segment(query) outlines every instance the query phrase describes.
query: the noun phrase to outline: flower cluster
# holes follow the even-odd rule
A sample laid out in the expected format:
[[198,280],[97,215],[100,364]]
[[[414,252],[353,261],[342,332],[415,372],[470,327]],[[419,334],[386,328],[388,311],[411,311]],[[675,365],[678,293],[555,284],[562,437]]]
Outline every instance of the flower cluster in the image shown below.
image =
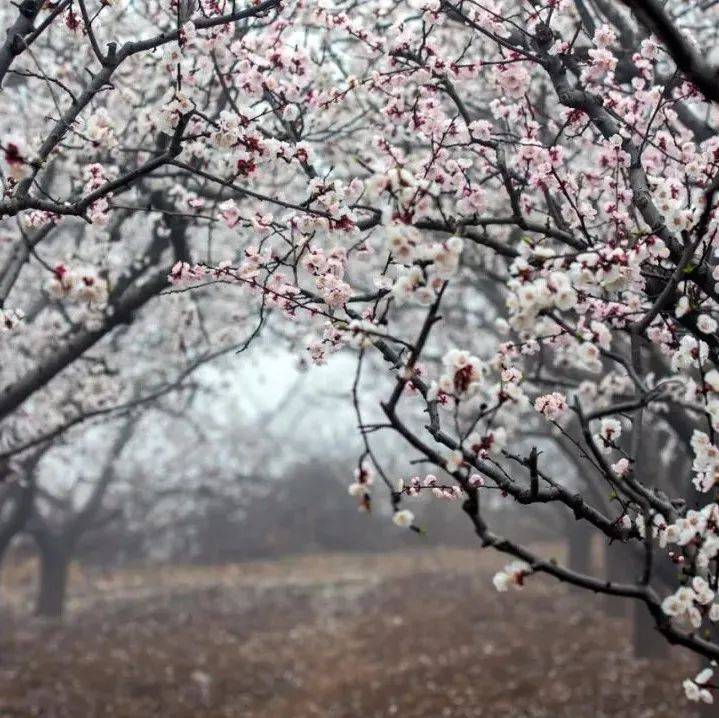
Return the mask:
[[493,455],[499,455],[507,444],[508,436],[506,428],[502,426],[497,426],[489,429],[482,432],[474,431],[467,436],[465,443],[467,449],[477,456],[480,459],[486,459]]
[[435,497],[440,499],[455,500],[461,497],[462,493],[461,487],[457,485],[448,485],[440,484],[439,480],[434,474],[427,474],[423,480],[416,476],[411,478],[407,485],[401,478],[398,482],[396,489],[397,493],[404,493],[410,496],[417,496],[424,490],[430,490]]
[[566,397],[558,391],[553,393],[541,396],[536,399],[534,405],[535,410],[542,414],[548,421],[557,421],[564,415],[568,408]]
[[469,398],[478,392],[486,374],[487,368],[477,357],[472,355],[467,350],[452,349],[442,358],[443,372],[438,381],[434,393],[435,397],[439,392],[447,396],[451,396],[458,400]]
[[48,291],[53,298],[60,299],[69,299],[95,307],[100,308],[106,303],[109,290],[107,280],[100,276],[97,271],[89,269],[72,268],[60,262],[52,269],[52,276],[48,285]]
[[215,267],[200,264],[192,265],[186,262],[177,262],[172,268],[167,280],[173,285],[181,288],[208,282],[221,282],[236,283],[252,291],[263,295],[266,306],[279,309],[288,317],[294,318],[298,310],[303,306],[298,298],[302,291],[289,281],[285,275],[280,272],[269,273],[265,281],[260,281],[260,271],[270,259],[252,247],[245,250],[245,260],[235,268],[228,261],[222,262]]
[[[719,507],[715,504],[709,504],[698,510],[691,509],[673,523],[667,525],[663,532],[662,544],[669,543],[684,547],[691,546],[694,554],[693,559],[698,571],[706,571],[711,563],[719,553]],[[680,562],[683,557],[679,557]]]
[[618,420],[610,418],[603,418],[600,422],[599,432],[593,436],[600,446],[600,447],[606,450],[610,450],[616,447],[616,441],[620,438],[622,431],[622,425]]
[[665,598],[662,604],[662,609],[665,614],[671,617],[680,624],[696,629],[702,625],[702,618],[705,613],[713,623],[719,620],[719,604],[714,603],[715,593],[704,578],[696,576],[692,579],[691,586],[681,586],[676,592]]
[[696,430],[692,434],[691,446],[694,453],[693,470],[695,474],[693,481],[695,488],[704,494],[717,485],[719,478],[719,449],[711,443],[709,436],[703,432]]
[[703,366],[707,361],[709,354],[709,347],[707,343],[691,335],[687,334],[681,338],[678,347],[671,357],[671,366],[674,371],[678,371]]
[[396,302],[400,305],[410,300],[422,305],[428,305],[432,303],[446,281],[457,272],[464,242],[458,237],[452,237],[445,242],[425,243],[421,241],[419,232],[411,226],[393,225],[387,229],[387,245],[392,257],[404,265],[395,280],[391,290]]
[[693,679],[687,679],[683,682],[683,686],[686,697],[691,701],[709,704],[714,704],[714,697],[711,691],[706,686],[712,678],[714,674],[716,667],[714,662],[708,667],[699,672]]
[[335,247],[327,253],[321,248],[312,249],[304,256],[302,263],[305,269],[314,277],[315,287],[327,305],[332,308],[336,308],[344,306],[352,295],[352,288],[347,282],[343,281],[347,266],[347,253],[342,247]]
[[355,470],[354,475],[354,481],[348,486],[348,493],[352,496],[358,498],[361,509],[369,510],[371,501],[370,494],[370,489],[374,482],[374,471],[371,466],[365,463],[361,463]]

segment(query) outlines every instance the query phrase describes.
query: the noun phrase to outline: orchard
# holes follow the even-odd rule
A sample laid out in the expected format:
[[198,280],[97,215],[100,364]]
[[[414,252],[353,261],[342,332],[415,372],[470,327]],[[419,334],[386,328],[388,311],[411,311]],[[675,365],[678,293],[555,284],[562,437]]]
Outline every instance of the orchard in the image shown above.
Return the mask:
[[[543,574],[591,593],[620,597],[644,611],[660,637],[701,657],[702,669],[676,678],[691,702],[719,701],[715,667],[719,652],[719,4],[647,0],[263,0],[26,0],[2,5],[0,25],[8,30],[0,50],[0,465],[17,515],[6,532],[10,538],[32,519],[33,465],[70,431],[122,419],[106,446],[124,447],[132,419],[168,396],[180,401],[197,371],[223,354],[238,362],[269,343],[329,373],[342,355],[351,357],[343,376],[356,426],[357,461],[346,466],[347,500],[367,512],[385,506],[396,531],[426,533],[414,506],[426,495],[451,503],[467,526],[467,544],[503,553],[507,562],[492,583],[509,600]],[[609,546],[622,545],[632,560],[620,579],[574,570],[494,526],[485,507],[500,504],[522,511],[547,504]],[[387,465],[381,442],[393,440],[402,468]],[[206,461],[189,450],[182,463]]]

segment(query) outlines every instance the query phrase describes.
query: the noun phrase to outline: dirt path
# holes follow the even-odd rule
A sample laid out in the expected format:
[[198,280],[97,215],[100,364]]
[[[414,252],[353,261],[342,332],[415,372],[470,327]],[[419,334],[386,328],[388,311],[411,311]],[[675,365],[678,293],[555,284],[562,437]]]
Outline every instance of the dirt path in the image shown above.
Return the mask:
[[631,627],[619,620],[607,620],[593,596],[569,593],[549,581],[533,578],[524,592],[507,597],[492,590],[490,578],[497,561],[474,552],[437,550],[376,556],[319,556],[223,568],[126,572],[101,581],[77,581],[68,618],[61,624],[42,623],[15,609],[11,627],[0,638],[0,717],[37,716],[56,718],[168,716],[174,718],[387,718],[544,718],[642,718],[692,715],[681,695],[681,677],[695,665],[679,651],[672,660],[634,661],[627,636]]

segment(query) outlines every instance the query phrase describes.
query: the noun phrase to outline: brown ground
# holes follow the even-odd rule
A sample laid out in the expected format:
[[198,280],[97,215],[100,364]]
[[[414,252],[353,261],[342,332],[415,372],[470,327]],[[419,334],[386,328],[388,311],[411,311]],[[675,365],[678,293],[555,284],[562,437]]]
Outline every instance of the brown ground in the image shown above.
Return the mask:
[[680,652],[671,660],[637,661],[632,658],[629,623],[603,616],[601,598],[569,592],[546,578],[532,578],[523,593],[496,594],[489,578],[501,559],[471,551],[437,549],[375,556],[351,555],[314,556],[220,568],[180,568],[126,572],[103,578],[75,576],[69,616],[60,624],[27,617],[27,590],[5,590],[6,613],[0,643],[0,718],[39,716],[47,718],[117,717],[234,718],[470,718],[611,718],[688,717],[692,712],[681,697],[681,680],[696,664]]

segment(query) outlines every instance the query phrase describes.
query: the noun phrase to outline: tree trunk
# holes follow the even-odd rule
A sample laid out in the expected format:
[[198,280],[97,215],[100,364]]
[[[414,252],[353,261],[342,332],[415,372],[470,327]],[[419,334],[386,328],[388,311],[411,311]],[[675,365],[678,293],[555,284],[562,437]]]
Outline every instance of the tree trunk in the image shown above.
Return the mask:
[[[633,649],[635,657],[654,658],[668,655],[669,644],[656,628],[655,622],[642,602],[621,597],[605,596],[605,609],[608,616],[615,618],[631,617],[632,625]],[[625,583],[635,583],[642,569],[643,556],[638,552],[619,544],[605,545],[605,576],[609,581]]]
[[[606,580],[623,583],[632,577],[631,574],[632,562],[627,560],[626,552],[621,545],[606,543],[604,549],[605,573]],[[607,595],[604,602],[606,612],[609,617],[624,617],[627,613],[627,599],[622,597]]]
[[636,601],[634,605],[633,623],[634,623],[633,639],[634,655],[638,658],[658,658],[668,656],[670,646],[665,637],[657,630],[655,622],[643,603]]
[[40,545],[40,585],[37,598],[36,609],[36,615],[55,618],[61,617],[64,607],[67,587],[69,563],[69,554],[62,550],[48,545]]
[[568,543],[569,543],[568,562],[568,567],[572,570],[584,574],[592,574],[592,534],[579,522],[574,522],[569,530]]
[[10,505],[10,510],[5,512],[4,520],[0,524],[0,562],[16,535],[22,531],[29,519],[32,511],[35,490],[34,479],[24,483],[16,482],[7,488],[0,502],[0,510],[4,510],[6,504]]

